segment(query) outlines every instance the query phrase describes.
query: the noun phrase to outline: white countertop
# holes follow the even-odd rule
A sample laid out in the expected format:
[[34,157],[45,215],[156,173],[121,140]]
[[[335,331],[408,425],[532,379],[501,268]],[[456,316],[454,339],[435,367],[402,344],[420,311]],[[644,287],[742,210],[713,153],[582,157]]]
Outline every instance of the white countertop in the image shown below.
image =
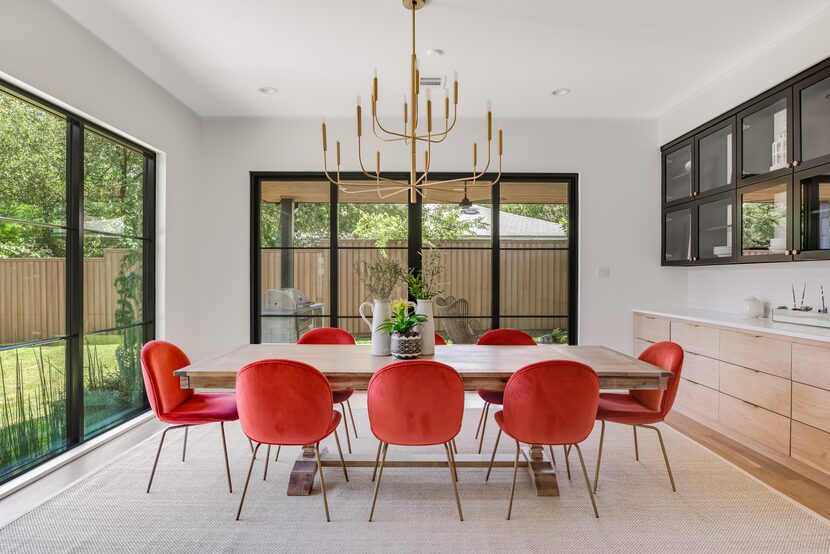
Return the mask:
[[642,314],[690,321],[699,323],[745,330],[796,338],[826,342],[830,342],[830,329],[800,325],[775,322],[768,318],[750,318],[739,314],[682,308],[674,308],[661,310],[641,309],[634,309],[633,312]]

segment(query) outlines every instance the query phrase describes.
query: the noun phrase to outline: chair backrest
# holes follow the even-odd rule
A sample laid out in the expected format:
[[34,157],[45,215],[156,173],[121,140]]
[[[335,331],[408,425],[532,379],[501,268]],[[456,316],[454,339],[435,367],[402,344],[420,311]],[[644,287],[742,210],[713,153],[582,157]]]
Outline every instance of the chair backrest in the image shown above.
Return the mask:
[[245,366],[237,373],[236,384],[237,404],[240,422],[244,432],[252,440],[268,444],[295,445],[314,444],[327,436],[332,423],[332,392],[328,380],[320,371],[305,363],[290,360],[272,359],[258,361]]
[[527,365],[514,373],[509,379],[504,392],[504,420],[507,434],[524,443],[556,445],[581,443],[592,432],[596,418],[599,395],[599,379],[591,367],[579,362],[567,360],[550,360]]
[[447,344],[443,337],[438,333],[436,332],[434,335],[435,345],[445,345]]
[[374,374],[368,385],[367,403],[369,419],[373,434],[381,441],[399,445],[421,446],[445,443],[456,436],[460,430],[464,411],[464,389],[462,380],[456,370],[445,364],[427,360],[411,360],[393,363],[382,368]]
[[195,392],[191,389],[183,389],[180,385],[180,379],[173,375],[174,371],[191,364],[190,360],[182,350],[172,343],[161,340],[153,340],[143,346],[140,357],[145,388],[151,408],[158,417],[163,419],[165,415],[173,410],[191,397]]
[[533,345],[537,344],[533,337],[522,331],[513,329],[494,329],[483,334],[478,340],[477,345],[508,345],[512,346]]
[[463,298],[456,298],[452,295],[444,297],[436,297],[434,303],[437,309],[439,317],[442,317],[441,322],[450,338],[455,344],[475,344],[479,334],[474,326],[475,320],[464,319],[469,315],[469,305],[467,299]]
[[639,359],[673,373],[674,377],[669,379],[665,390],[629,390],[630,395],[646,407],[655,411],[659,411],[663,419],[669,413],[675,399],[680,382],[680,377],[684,359],[683,349],[677,344],[669,341],[662,341],[650,346],[640,354]]
[[326,327],[312,329],[306,332],[298,339],[297,344],[339,344],[354,345],[355,341],[352,335],[346,331],[338,328]]

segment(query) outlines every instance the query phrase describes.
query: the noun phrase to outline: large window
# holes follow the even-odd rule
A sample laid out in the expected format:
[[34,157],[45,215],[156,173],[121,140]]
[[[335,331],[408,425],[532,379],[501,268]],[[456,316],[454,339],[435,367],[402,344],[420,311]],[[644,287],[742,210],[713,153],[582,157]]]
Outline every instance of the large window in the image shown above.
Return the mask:
[[147,407],[138,357],[143,342],[153,336],[153,155],[84,121],[13,88],[0,84],[0,483],[124,421]]
[[[370,329],[359,317],[360,304],[373,299],[359,277],[361,269],[376,263],[397,264],[401,270],[430,271],[440,269],[439,280],[444,291],[434,304],[437,331],[452,343],[472,343],[488,329],[510,327],[524,330],[543,342],[575,343],[575,313],[576,177],[572,175],[506,175],[492,187],[489,182],[460,182],[426,191],[415,204],[409,204],[407,195],[385,196],[369,181],[365,187],[340,190],[315,174],[252,174],[252,342],[293,342],[309,328],[335,325],[355,335],[358,341],[369,341]],[[406,296],[406,288],[400,283],[393,292],[393,297]]]

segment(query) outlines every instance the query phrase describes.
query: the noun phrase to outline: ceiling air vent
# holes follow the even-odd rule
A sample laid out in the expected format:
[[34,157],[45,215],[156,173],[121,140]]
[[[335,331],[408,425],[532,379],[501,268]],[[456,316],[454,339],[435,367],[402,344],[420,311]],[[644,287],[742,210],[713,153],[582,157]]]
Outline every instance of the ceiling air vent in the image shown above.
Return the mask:
[[444,88],[446,79],[446,76],[420,76],[420,87],[431,87]]

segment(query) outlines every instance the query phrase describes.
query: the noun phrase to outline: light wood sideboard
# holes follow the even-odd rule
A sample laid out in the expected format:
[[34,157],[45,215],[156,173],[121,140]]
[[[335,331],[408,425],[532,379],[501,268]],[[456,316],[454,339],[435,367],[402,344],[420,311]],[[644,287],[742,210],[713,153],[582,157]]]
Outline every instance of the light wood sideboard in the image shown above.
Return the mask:
[[830,485],[830,340],[819,336],[815,340],[773,330],[752,330],[749,325],[732,326],[728,321],[720,325],[707,319],[706,323],[697,322],[687,316],[658,315],[652,312],[634,310],[634,355],[638,355],[652,343],[668,339],[678,343],[685,350],[685,361],[674,410],[765,455],[822,484]]

